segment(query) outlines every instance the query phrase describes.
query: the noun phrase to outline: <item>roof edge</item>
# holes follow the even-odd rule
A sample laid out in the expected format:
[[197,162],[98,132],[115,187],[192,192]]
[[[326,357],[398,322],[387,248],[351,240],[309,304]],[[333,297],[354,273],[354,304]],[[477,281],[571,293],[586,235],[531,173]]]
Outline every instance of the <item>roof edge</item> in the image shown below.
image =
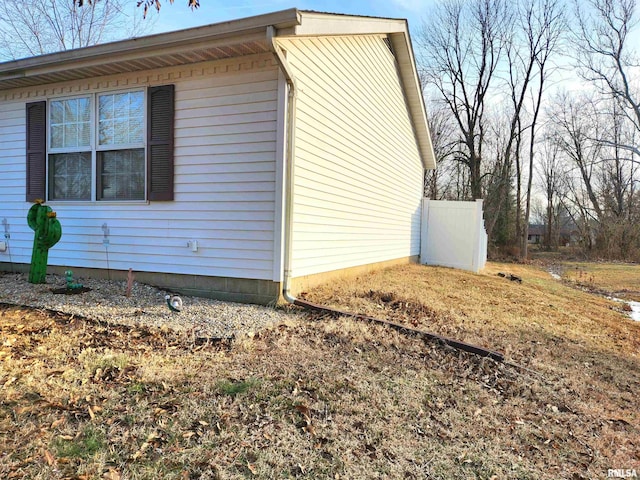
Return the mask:
[[424,168],[427,169],[436,169],[436,158],[431,138],[427,113],[414,55],[412,44],[406,20],[405,21],[405,31],[401,33],[397,33],[389,35],[391,42],[396,53],[397,61],[405,91],[406,99],[414,125],[415,133],[421,154]]
[[342,14],[325,13],[305,10],[299,11],[301,19],[301,23],[293,28],[291,32],[279,32],[279,37],[289,33],[297,37],[304,36],[352,35],[363,34],[382,34],[401,33],[405,31],[406,24],[406,20],[402,19],[350,15]]
[[29,70],[52,67],[70,62],[89,60],[106,55],[121,54],[129,54],[151,48],[160,48],[167,46],[185,45],[202,42],[212,38],[219,39],[240,34],[248,34],[255,30],[264,30],[267,26],[272,25],[279,29],[292,28],[300,24],[300,11],[293,8],[276,12],[233,20],[197,27],[139,37],[86,47],[58,52],[0,63],[0,80]]
[[399,19],[327,13],[292,8],[275,12],[192,28],[124,40],[0,63],[0,82],[31,76],[37,76],[53,71],[59,72],[76,69],[80,63],[85,65],[104,62],[105,57],[125,57],[129,60],[163,50],[178,50],[209,42],[218,43],[229,39],[255,36],[266,37],[266,27],[274,26],[278,37],[384,34],[389,36],[396,54],[397,62],[423,162],[424,168],[435,168],[435,157],[429,130],[425,106],[414,57],[407,20]]

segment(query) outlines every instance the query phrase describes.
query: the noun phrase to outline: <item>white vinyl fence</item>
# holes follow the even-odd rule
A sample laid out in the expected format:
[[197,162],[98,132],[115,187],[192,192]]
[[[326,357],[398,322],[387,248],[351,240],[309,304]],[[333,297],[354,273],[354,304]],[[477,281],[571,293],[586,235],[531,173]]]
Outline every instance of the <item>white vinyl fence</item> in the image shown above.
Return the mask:
[[487,255],[487,237],[484,225],[483,212],[483,201],[478,199],[474,202],[452,201],[439,201],[424,198],[422,216],[421,249],[421,263],[425,264],[445,266],[477,272],[485,266]]

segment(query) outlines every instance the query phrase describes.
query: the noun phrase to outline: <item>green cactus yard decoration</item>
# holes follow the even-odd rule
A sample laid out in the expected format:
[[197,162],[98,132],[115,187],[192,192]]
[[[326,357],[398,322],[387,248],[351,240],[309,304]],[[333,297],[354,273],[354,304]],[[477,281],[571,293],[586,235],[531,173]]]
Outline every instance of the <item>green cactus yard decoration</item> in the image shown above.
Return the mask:
[[29,277],[29,282],[35,284],[45,283],[48,257],[48,250],[56,244],[61,237],[62,231],[61,226],[56,217],[56,213],[52,211],[50,207],[43,205],[44,201],[36,199],[36,203],[30,208],[27,217],[28,226],[34,231],[34,238],[31,265]]

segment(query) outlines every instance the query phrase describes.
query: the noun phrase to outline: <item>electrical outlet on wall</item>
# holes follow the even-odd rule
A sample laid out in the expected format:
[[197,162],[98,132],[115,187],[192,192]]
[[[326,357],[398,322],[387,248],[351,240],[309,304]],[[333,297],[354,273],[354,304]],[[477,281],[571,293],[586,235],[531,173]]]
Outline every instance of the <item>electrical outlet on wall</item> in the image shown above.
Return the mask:
[[191,249],[192,252],[197,252],[198,250],[198,241],[196,240],[190,240],[187,242],[187,246]]

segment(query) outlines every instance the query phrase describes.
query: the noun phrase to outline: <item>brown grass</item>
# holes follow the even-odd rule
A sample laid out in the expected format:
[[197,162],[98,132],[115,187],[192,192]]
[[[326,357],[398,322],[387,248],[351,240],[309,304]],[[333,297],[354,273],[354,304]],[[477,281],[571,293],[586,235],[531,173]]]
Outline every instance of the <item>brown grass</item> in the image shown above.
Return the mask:
[[592,287],[597,288],[610,295],[630,300],[640,301],[640,265],[619,263],[615,264],[590,262],[567,262],[563,264],[564,269],[563,278],[586,287]]
[[[349,319],[304,321],[275,327],[252,338],[240,338],[228,344],[199,344],[168,332],[103,326],[88,321],[8,306],[0,309],[0,478],[146,479],[285,478],[334,479],[386,478],[485,479],[606,478],[607,468],[640,468],[640,419],[638,414],[640,325],[627,320],[609,301],[552,280],[546,273],[533,267],[491,264],[483,276],[433,267],[406,266],[334,283],[307,293],[309,300],[388,319],[507,352],[508,359],[540,373],[485,360]],[[523,277],[522,285],[494,275],[500,270]]]

